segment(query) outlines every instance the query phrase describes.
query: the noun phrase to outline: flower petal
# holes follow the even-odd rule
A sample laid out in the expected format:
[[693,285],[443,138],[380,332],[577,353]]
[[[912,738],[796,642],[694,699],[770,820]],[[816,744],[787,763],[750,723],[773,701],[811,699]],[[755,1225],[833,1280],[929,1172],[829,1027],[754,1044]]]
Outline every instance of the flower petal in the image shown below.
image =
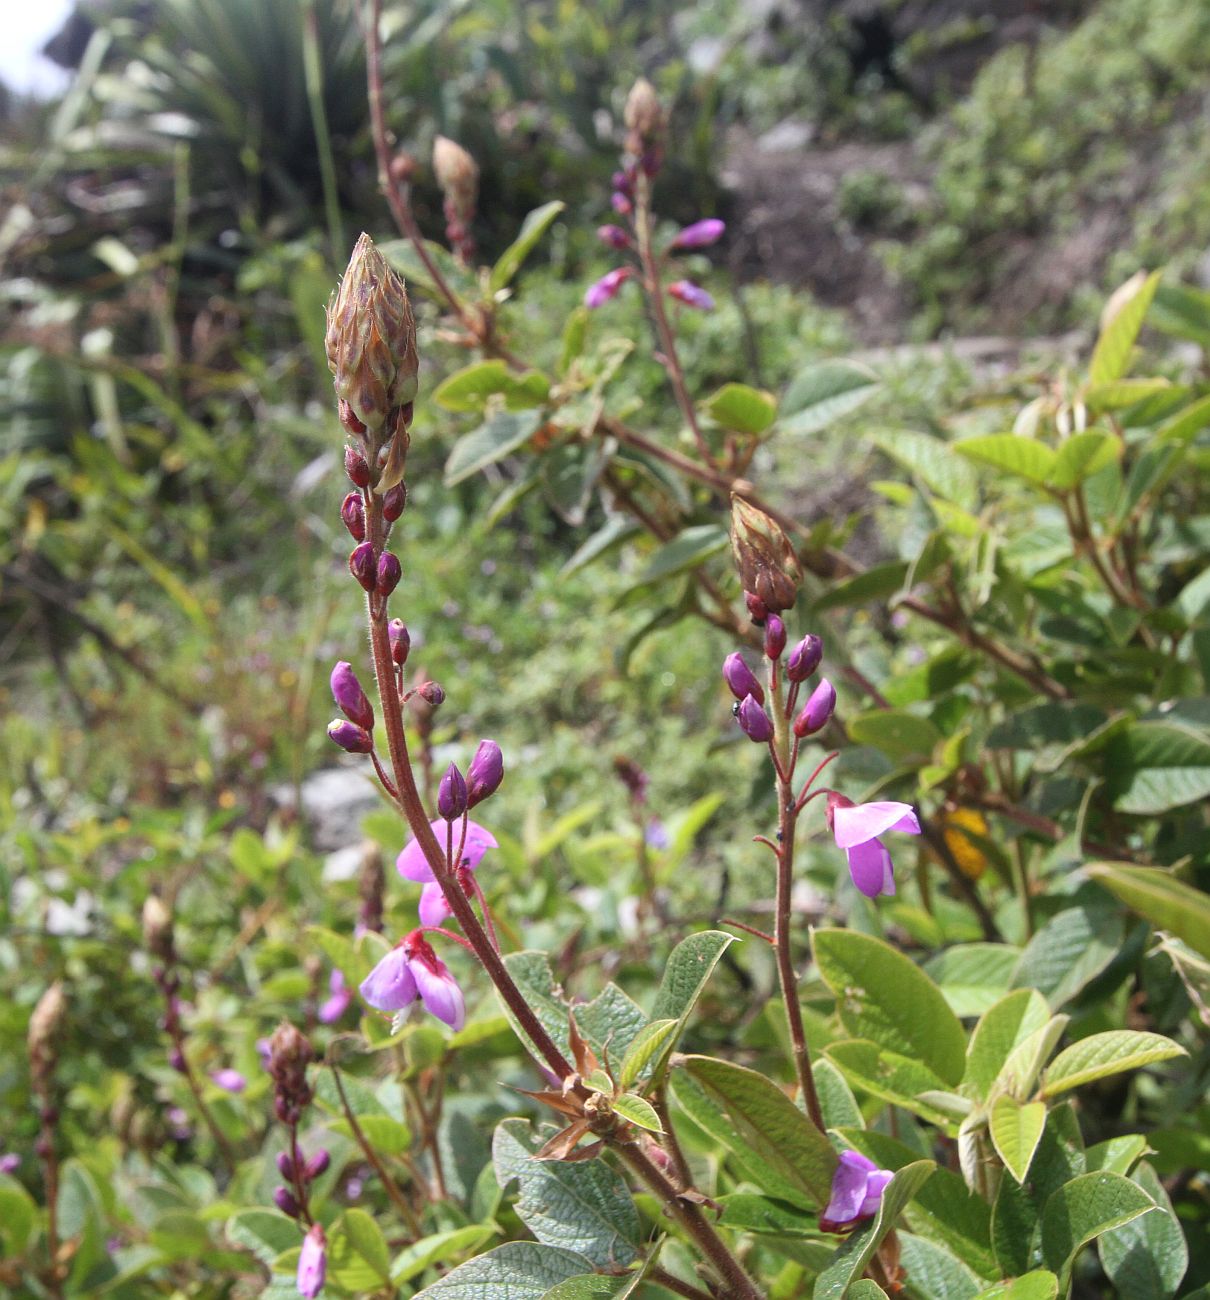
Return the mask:
[[[431,883],[436,879],[417,840],[412,838],[398,856],[396,866],[399,874],[406,879],[419,883]],[[475,869],[488,849],[498,847],[498,843],[491,833],[474,821],[468,820],[461,865]],[[429,823],[439,844],[445,848],[448,823],[440,819]],[[454,848],[457,848],[459,826],[454,824]]]
[[382,1011],[399,1011],[411,1004],[418,995],[417,986],[405,952],[402,948],[394,948],[379,962],[360,985],[361,995],[370,1006]]
[[835,842],[839,848],[847,849],[893,830],[920,835],[920,826],[915,812],[909,804],[891,801],[883,801],[845,807],[836,807],[833,816]]
[[858,1212],[859,1217],[863,1218],[870,1217],[877,1213],[881,1203],[883,1191],[893,1176],[892,1171],[876,1169],[869,1176],[866,1188],[866,1193]]
[[424,885],[419,902],[419,918],[423,926],[428,927],[440,926],[451,914],[452,910],[447,903],[441,886],[435,881]]
[[872,898],[881,894],[894,895],[895,889],[891,856],[881,840],[875,839],[854,846],[846,850],[850,873],[854,884],[861,893]]
[[870,1176],[876,1169],[874,1163],[854,1150],[841,1153],[837,1167],[832,1179],[831,1196],[821,1218],[835,1224],[846,1224],[857,1218],[867,1193],[867,1186]]
[[438,971],[433,971],[423,959],[416,959],[411,962],[411,970],[423,1004],[430,1013],[456,1031],[460,1030],[465,1022],[465,1006],[462,991],[443,963]]

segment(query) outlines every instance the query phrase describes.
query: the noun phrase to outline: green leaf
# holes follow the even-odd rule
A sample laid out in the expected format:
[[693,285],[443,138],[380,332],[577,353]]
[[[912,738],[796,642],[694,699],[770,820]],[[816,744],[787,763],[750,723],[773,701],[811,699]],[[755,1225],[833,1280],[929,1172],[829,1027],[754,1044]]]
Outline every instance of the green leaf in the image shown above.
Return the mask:
[[954,451],[969,459],[1015,475],[1039,486],[1048,486],[1055,472],[1057,457],[1052,449],[1030,437],[1007,433],[969,437],[952,443]]
[[908,1109],[946,1130],[953,1128],[954,1116],[927,1099],[927,1095],[944,1093],[945,1083],[918,1060],[893,1052],[867,1040],[847,1040],[827,1045],[826,1052],[855,1089]]
[[642,1097],[632,1093],[626,1093],[615,1098],[612,1103],[614,1111],[627,1121],[647,1131],[659,1133],[663,1131],[658,1115],[652,1105]]
[[892,709],[875,709],[855,715],[846,721],[846,730],[852,741],[877,748],[897,762],[928,759],[942,739],[941,733],[932,721],[904,710]]
[[861,1278],[852,1284],[847,1291],[847,1300],[887,1300],[886,1292],[872,1279]]
[[1046,1072],[1044,1084],[1040,1095],[1050,1097],[1104,1077],[1187,1054],[1184,1048],[1162,1035],[1128,1030],[1117,1030],[1094,1034],[1077,1042],[1058,1055]]
[[474,1250],[497,1232],[493,1225],[474,1224],[468,1226],[427,1236],[405,1247],[396,1257],[391,1266],[391,1282],[399,1286],[417,1277],[434,1264],[444,1261],[457,1254]]
[[1100,861],[1085,868],[1088,875],[1159,929],[1169,932],[1206,958],[1210,960],[1210,897],[1162,870]]
[[1045,1126],[1047,1108],[1043,1102],[1019,1103],[1009,1095],[1000,1095],[992,1106],[989,1121],[989,1129],[993,1145],[1010,1174],[1020,1183],[1024,1182]]
[[1105,1170],[1127,1175],[1142,1156],[1148,1149],[1148,1140],[1141,1135],[1131,1134],[1105,1140],[1086,1150],[1086,1171]]
[[515,1180],[520,1183],[516,1211],[540,1242],[574,1251],[597,1267],[629,1264],[638,1256],[639,1220],[632,1198],[620,1176],[601,1160],[573,1162],[539,1161],[532,1158],[543,1140],[531,1132],[529,1121],[509,1118],[496,1127],[491,1155],[502,1190]]
[[612,517],[577,549],[560,570],[560,577],[567,577],[582,569],[626,540],[638,533],[638,524],[620,514]]
[[838,1067],[829,1059],[821,1056],[816,1058],[811,1067],[826,1128],[833,1129],[864,1126],[864,1118],[850,1087]]
[[491,270],[489,284],[491,290],[496,293],[510,284],[523,263],[553,223],[566,207],[565,203],[554,199],[529,213],[524,220],[517,237],[501,255]]
[[1049,1010],[1045,1001],[1037,991],[1030,989],[1019,989],[1003,997],[982,1016],[973,1033],[968,1049],[963,1089],[979,1099],[986,1098],[1013,1050],[1021,1043],[1046,1025],[1050,1018]]
[[813,932],[814,954],[821,976],[835,995],[841,1022],[849,1032],[919,1061],[947,1084],[958,1085],[965,1069],[966,1036],[958,1019],[951,1011],[939,989],[916,964],[882,940],[850,930],[822,929]]
[[[393,1156],[400,1155],[409,1150],[412,1138],[409,1127],[389,1115],[361,1115],[357,1121],[359,1129],[372,1146],[381,1154]],[[352,1127],[344,1118],[332,1121],[330,1128],[352,1138]]]
[[660,1019],[647,1024],[633,1039],[620,1066],[617,1083],[624,1089],[628,1089],[646,1072],[653,1061],[660,1058],[666,1047],[670,1052],[680,1027],[678,1020]]
[[262,1263],[269,1264],[286,1250],[299,1246],[301,1234],[296,1222],[282,1214],[264,1209],[247,1209],[233,1216],[226,1224],[226,1236],[232,1244],[249,1249]]
[[1036,932],[1022,953],[1013,980],[1014,985],[1035,988],[1045,996],[1052,1007],[1060,1007],[1103,970],[1116,955],[1123,939],[1124,927],[1120,915],[1103,907],[1082,906],[1070,908],[1058,913]]
[[[838,1159],[829,1142],[771,1080],[747,1068],[704,1056],[689,1056],[681,1063],[686,1074],[697,1084],[726,1119],[738,1143],[744,1144],[766,1165],[777,1172],[779,1185],[791,1187],[798,1194],[791,1198],[815,1207],[825,1205],[830,1196],[832,1176]],[[780,1186],[765,1186],[761,1189],[775,1196],[781,1195]]]
[[727,383],[701,403],[702,409],[724,428],[750,435],[758,435],[764,432],[773,422],[777,414],[776,400],[772,395],[740,383]]
[[1011,1178],[1001,1178],[992,1211],[991,1228],[993,1250],[1003,1275],[1011,1276],[1024,1273],[1042,1264],[1041,1221],[1043,1210],[1052,1194],[1072,1179],[1084,1173],[1084,1153],[1078,1122],[1070,1104],[1062,1104],[1051,1110],[1026,1183],[1019,1184]]
[[907,1294],[914,1300],[933,1300],[937,1297],[943,1297],[947,1300],[972,1300],[984,1284],[962,1259],[941,1245],[910,1233],[899,1233],[900,1261],[905,1273]]
[[1010,1054],[993,1087],[993,1092],[1000,1087],[1020,1101],[1031,1095],[1040,1074],[1062,1036],[1069,1020],[1067,1015],[1057,1015],[1017,1045]]
[[814,609],[818,612],[858,604],[863,604],[884,599],[900,591],[909,568],[907,561],[896,561],[880,565],[876,565],[848,579],[832,584],[826,592],[814,602]]
[[480,361],[453,372],[433,391],[432,400],[447,410],[455,412],[482,412],[490,396],[505,392],[512,382],[509,370],[504,361],[494,359]]
[[1098,1250],[1103,1268],[1115,1286],[1118,1295],[1135,1300],[1169,1300],[1177,1291],[1188,1267],[1188,1247],[1164,1186],[1150,1165],[1142,1164],[1132,1179],[1158,1206],[1158,1211],[1145,1214],[1124,1225],[1103,1233],[1098,1240]]
[[631,1278],[593,1274],[571,1278],[557,1284],[544,1294],[543,1300],[607,1300],[612,1297],[618,1296],[622,1289],[630,1285]]
[[390,1281],[391,1267],[387,1243],[379,1226],[370,1214],[354,1206],[346,1210],[339,1223],[353,1248],[377,1276],[384,1281]]
[[1034,1270],[1010,1281],[1000,1283],[980,1293],[974,1300],[1056,1300],[1058,1293],[1058,1278],[1052,1273],[1046,1270]]
[[437,1282],[417,1294],[429,1300],[541,1300],[552,1287],[565,1280],[591,1271],[589,1260],[570,1251],[534,1242],[510,1242],[475,1258],[458,1267]]
[[454,445],[445,465],[445,486],[453,486],[489,465],[497,462],[523,446],[542,424],[541,414],[533,411],[514,412],[497,411],[481,426],[459,439]]
[[1192,403],[1156,430],[1156,439],[1160,442],[1179,445],[1185,445],[1191,443],[1195,435],[1210,424],[1210,394]]
[[1045,1265],[1058,1274],[1061,1291],[1066,1292],[1075,1259],[1081,1249],[1100,1234],[1122,1226],[1144,1214],[1157,1211],[1156,1203],[1139,1186],[1122,1176],[1104,1170],[1078,1176],[1056,1190],[1046,1203],[1042,1218],[1042,1252]]
[[779,421],[781,430],[786,434],[803,435],[820,431],[864,404],[880,386],[877,376],[865,366],[849,361],[833,361],[807,367],[792,380],[782,400]]
[[0,1243],[4,1243],[9,1258],[22,1255],[29,1244],[37,1223],[38,1211],[33,1199],[20,1183],[6,1174],[0,1174]]
[[852,1285],[863,1273],[884,1238],[891,1230],[907,1205],[931,1176],[936,1166],[931,1160],[921,1160],[899,1169],[884,1190],[878,1212],[872,1221],[852,1234],[836,1251],[831,1261],[820,1273],[815,1285],[814,1300],[843,1300]]
[[1107,788],[1116,811],[1140,815],[1153,815],[1200,801],[1210,796],[1210,734],[1199,728],[1174,722],[1143,721],[1131,724],[1113,737],[1106,751]]
[[1105,324],[1095,346],[1089,369],[1089,382],[1093,387],[1119,381],[1127,371],[1131,355],[1145,316],[1155,294],[1161,273],[1157,271],[1145,276],[1141,273],[1115,292],[1108,305],[1108,309],[1116,308]]
[[973,510],[977,503],[978,484],[975,472],[967,461],[954,455],[951,444],[945,439],[918,432],[887,430],[872,434],[872,441],[885,453],[898,462],[933,492],[967,511]]
[[633,585],[640,586],[663,580],[692,569],[730,545],[726,530],[715,524],[690,526],[656,551]]
[[922,968],[939,987],[953,1013],[960,1017],[983,1015],[1006,993],[1021,950],[1005,944],[971,943],[953,946],[931,958]]
[[660,1075],[715,967],[730,944],[735,941],[734,936],[715,930],[709,930],[690,935],[679,943],[669,956],[653,1006],[652,1022],[675,1018],[676,1029],[663,1054],[653,1067],[653,1075]]
[[1073,434],[1059,446],[1048,485],[1059,491],[1067,491],[1121,458],[1124,446],[1120,439],[1108,431],[1100,429],[1089,429]]

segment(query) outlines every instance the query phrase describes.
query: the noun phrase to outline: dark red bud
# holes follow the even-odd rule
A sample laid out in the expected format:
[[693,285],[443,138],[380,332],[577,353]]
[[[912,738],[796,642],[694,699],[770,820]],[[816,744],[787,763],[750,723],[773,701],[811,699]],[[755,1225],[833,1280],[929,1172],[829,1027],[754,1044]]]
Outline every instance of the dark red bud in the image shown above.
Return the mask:
[[352,492],[347,495],[342,503],[341,510],[341,518],[348,531],[355,541],[360,542],[365,541],[366,529],[364,503],[360,493]]
[[[350,445],[346,445],[344,455],[345,472],[354,485],[360,488],[367,487],[371,480],[370,468],[366,459],[358,449]],[[360,426],[359,432],[365,432],[365,426],[360,424],[349,408],[349,417]],[[344,409],[348,407],[348,403],[341,400],[342,418]]]
[[365,591],[370,592],[374,591],[376,586],[376,566],[373,545],[367,541],[354,548],[349,557],[349,570]]
[[397,556],[390,552],[384,552],[379,559],[376,578],[376,590],[384,598],[389,596],[397,586],[402,576],[401,564]]
[[273,1196],[274,1201],[281,1212],[293,1218],[299,1215],[299,1205],[293,1194],[286,1187],[280,1186],[275,1189]]
[[410,634],[402,619],[394,618],[388,625],[388,630],[392,656],[395,663],[401,666],[406,663],[410,649]]
[[779,659],[785,648],[787,638],[784,624],[778,615],[770,615],[767,619],[765,625],[764,648],[765,655],[772,660]]
[[406,486],[401,482],[387,491],[383,497],[382,507],[385,520],[392,523],[402,515],[406,504],[407,495]]

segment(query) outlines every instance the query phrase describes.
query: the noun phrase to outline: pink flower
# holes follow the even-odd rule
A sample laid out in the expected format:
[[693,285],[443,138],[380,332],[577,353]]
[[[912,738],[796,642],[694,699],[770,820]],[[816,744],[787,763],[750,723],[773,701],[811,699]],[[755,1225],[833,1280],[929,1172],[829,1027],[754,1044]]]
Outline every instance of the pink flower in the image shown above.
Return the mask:
[[599,307],[616,296],[625,282],[634,275],[633,267],[623,266],[610,271],[589,287],[584,298],[585,305],[591,310]]
[[691,224],[680,231],[670,246],[670,250],[696,249],[706,247],[715,243],[725,232],[725,223],[718,219],[703,219]]
[[316,1222],[309,1229],[304,1239],[299,1259],[296,1280],[298,1292],[308,1300],[315,1300],[324,1286],[326,1271],[326,1240],[322,1226]]
[[707,291],[687,280],[681,280],[668,285],[668,293],[686,305],[704,311],[712,310],[715,306],[715,300]]
[[321,1006],[318,1012],[318,1018],[322,1024],[330,1024],[340,1020],[349,1006],[352,999],[352,992],[346,984],[342,972],[334,968],[330,975],[329,985],[330,995]]
[[210,1078],[219,1088],[232,1093],[241,1093],[247,1086],[245,1077],[238,1071],[232,1068],[224,1068],[211,1073]]
[[403,1010],[419,998],[428,1012],[457,1031],[465,1024],[465,1005],[462,991],[448,969],[425,939],[422,931],[418,930],[408,935],[379,962],[360,986],[362,996],[369,1005],[380,1011],[393,1012]]
[[631,240],[626,231],[617,225],[609,224],[597,227],[597,238],[610,247],[619,250],[631,247]]
[[891,801],[882,801],[856,805],[842,795],[833,792],[828,795],[827,818],[838,847],[846,851],[850,873],[855,886],[868,897],[895,893],[891,855],[879,837],[890,830],[919,835],[921,830],[916,814],[909,804]]
[[[467,820],[461,860],[455,865],[459,868],[475,869],[488,849],[499,847],[496,839],[484,828],[472,820]],[[413,837],[398,856],[396,864],[399,873],[403,878],[419,883],[429,884],[435,881],[435,877],[417,840]],[[432,830],[442,848],[446,846],[449,823],[441,819],[431,822]],[[461,826],[453,825],[453,846],[456,851],[461,833]]]
[[856,1151],[846,1151],[841,1154],[832,1182],[830,1199],[819,1220],[820,1230],[827,1232],[843,1232],[877,1213],[884,1189],[893,1176],[891,1171],[880,1169],[870,1160]]

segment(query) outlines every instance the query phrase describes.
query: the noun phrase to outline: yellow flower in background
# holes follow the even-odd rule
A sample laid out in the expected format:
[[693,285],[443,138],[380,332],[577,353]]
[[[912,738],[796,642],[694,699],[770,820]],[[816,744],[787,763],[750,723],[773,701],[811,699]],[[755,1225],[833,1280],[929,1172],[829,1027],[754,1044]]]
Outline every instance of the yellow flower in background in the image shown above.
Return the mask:
[[988,858],[980,846],[965,832],[969,832],[978,837],[987,837],[988,827],[985,817],[979,810],[967,808],[956,808],[945,813],[943,821],[943,833],[945,844],[965,877],[973,881],[978,880],[988,868]]

